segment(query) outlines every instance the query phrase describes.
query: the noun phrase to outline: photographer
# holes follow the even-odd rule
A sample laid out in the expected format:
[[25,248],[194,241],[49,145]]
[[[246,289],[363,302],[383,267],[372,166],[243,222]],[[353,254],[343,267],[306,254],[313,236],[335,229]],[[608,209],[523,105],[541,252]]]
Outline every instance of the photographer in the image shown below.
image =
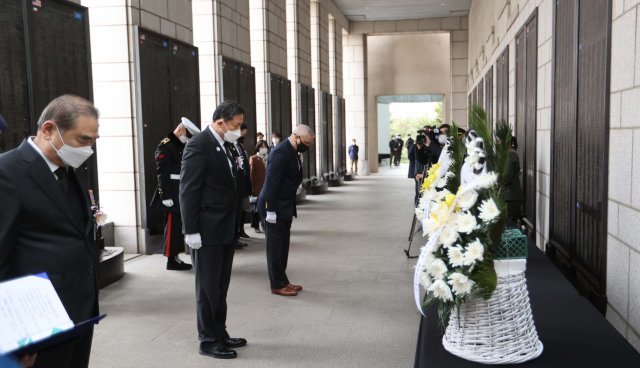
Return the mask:
[[412,176],[416,180],[415,191],[415,200],[417,204],[419,192],[419,187],[425,171],[435,162],[437,161],[438,156],[428,147],[432,142],[425,133],[425,130],[419,130],[416,138],[416,142],[409,153],[409,159],[414,161],[414,168]]

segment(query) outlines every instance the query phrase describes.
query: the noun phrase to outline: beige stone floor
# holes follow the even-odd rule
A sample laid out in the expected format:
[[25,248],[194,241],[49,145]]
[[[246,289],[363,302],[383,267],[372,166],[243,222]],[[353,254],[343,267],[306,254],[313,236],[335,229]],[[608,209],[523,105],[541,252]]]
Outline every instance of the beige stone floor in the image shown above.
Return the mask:
[[95,330],[91,367],[252,367],[359,367],[412,367],[419,318],[412,300],[412,270],[415,260],[408,260],[402,251],[406,244],[412,212],[413,187],[404,165],[399,168],[383,168],[380,174],[360,177],[323,195],[308,197],[308,201],[299,206],[299,218],[293,222],[288,274],[292,282],[301,284],[306,288],[298,297],[290,298],[270,295],[265,260],[264,237],[246,226],[251,237],[248,248],[236,252],[228,299],[229,311],[227,325],[232,336],[248,338],[249,346],[238,349],[238,359],[225,361],[198,355],[193,272],[165,271],[165,258],[160,255],[140,256],[125,262],[126,277],[101,291],[101,311],[109,315]]

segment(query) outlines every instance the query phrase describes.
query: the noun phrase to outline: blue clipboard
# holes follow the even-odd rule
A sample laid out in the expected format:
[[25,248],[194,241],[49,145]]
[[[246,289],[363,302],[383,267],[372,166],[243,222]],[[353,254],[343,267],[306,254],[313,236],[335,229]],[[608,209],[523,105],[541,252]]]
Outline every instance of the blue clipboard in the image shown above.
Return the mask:
[[7,353],[16,356],[23,356],[23,355],[36,353],[45,349],[53,347],[80,337],[96,324],[98,324],[107,314],[102,315],[96,316],[78,324],[68,330],[62,331],[41,340],[36,341]]

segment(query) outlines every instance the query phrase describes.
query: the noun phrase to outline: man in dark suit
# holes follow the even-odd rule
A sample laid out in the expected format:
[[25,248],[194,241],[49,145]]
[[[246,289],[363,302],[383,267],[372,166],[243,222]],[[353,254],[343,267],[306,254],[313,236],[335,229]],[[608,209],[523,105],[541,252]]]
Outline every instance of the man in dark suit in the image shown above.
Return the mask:
[[179,188],[181,164],[184,147],[191,137],[200,132],[199,128],[187,118],[182,117],[180,124],[160,142],[155,152],[155,157],[158,185],[151,202],[151,207],[161,209],[165,215],[164,246],[164,254],[167,259],[166,270],[189,270],[193,267],[179,259],[179,253],[185,251],[179,202]]
[[238,167],[238,175],[237,186],[238,200],[237,223],[238,227],[237,232],[237,236],[236,249],[240,249],[248,244],[239,240],[239,238],[250,238],[244,229],[244,224],[245,212],[250,213],[249,195],[251,194],[251,182],[250,175],[249,158],[244,147],[245,138],[248,132],[248,127],[246,124],[242,124],[241,129],[241,136],[233,146],[237,153]]
[[227,302],[226,298],[229,285],[235,248],[237,199],[236,189],[238,170],[237,161],[232,155],[233,145],[240,136],[240,130],[244,117],[244,111],[235,101],[224,101],[214,111],[212,124],[189,141],[184,151],[181,171],[180,192],[180,204],[186,244],[192,248],[191,256],[195,274],[198,337],[200,342],[200,354],[225,359],[235,358],[237,354],[233,348],[244,346],[248,343],[244,338],[231,338],[226,329]]
[[397,137],[392,137],[389,143],[390,153],[391,157],[390,158],[390,166],[392,165],[396,166],[399,164],[402,147],[399,143]]
[[[86,168],[81,166],[93,153],[91,147],[98,137],[98,113],[91,102],[77,96],[65,95],[52,100],[45,108],[37,122],[37,137],[29,137],[17,148],[0,155],[0,281],[31,274],[46,272],[72,321],[78,324],[98,314],[98,291],[96,271],[99,256],[95,241],[94,222],[88,194]],[[79,339],[38,352],[35,367],[88,367],[93,331],[91,330]]]
[[288,258],[291,226],[293,217],[297,216],[295,200],[297,188],[302,181],[302,169],[298,154],[306,152],[315,139],[315,133],[306,125],[297,125],[290,136],[271,151],[268,158],[266,179],[258,200],[258,205],[262,215],[266,222],[267,259],[271,290],[273,294],[285,296],[294,296],[302,290],[302,286],[290,283],[286,273]]

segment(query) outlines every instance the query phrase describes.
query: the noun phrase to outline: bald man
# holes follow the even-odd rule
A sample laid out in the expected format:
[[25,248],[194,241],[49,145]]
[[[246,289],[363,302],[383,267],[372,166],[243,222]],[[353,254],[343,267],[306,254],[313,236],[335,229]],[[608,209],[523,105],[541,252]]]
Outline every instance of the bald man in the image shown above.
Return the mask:
[[272,149],[268,157],[266,179],[258,200],[258,207],[266,223],[267,259],[271,290],[273,294],[284,296],[295,296],[302,290],[302,286],[290,283],[286,273],[288,258],[292,217],[297,216],[295,200],[297,189],[302,181],[302,168],[298,153],[305,153],[315,140],[315,134],[308,125],[298,125],[287,139]]

